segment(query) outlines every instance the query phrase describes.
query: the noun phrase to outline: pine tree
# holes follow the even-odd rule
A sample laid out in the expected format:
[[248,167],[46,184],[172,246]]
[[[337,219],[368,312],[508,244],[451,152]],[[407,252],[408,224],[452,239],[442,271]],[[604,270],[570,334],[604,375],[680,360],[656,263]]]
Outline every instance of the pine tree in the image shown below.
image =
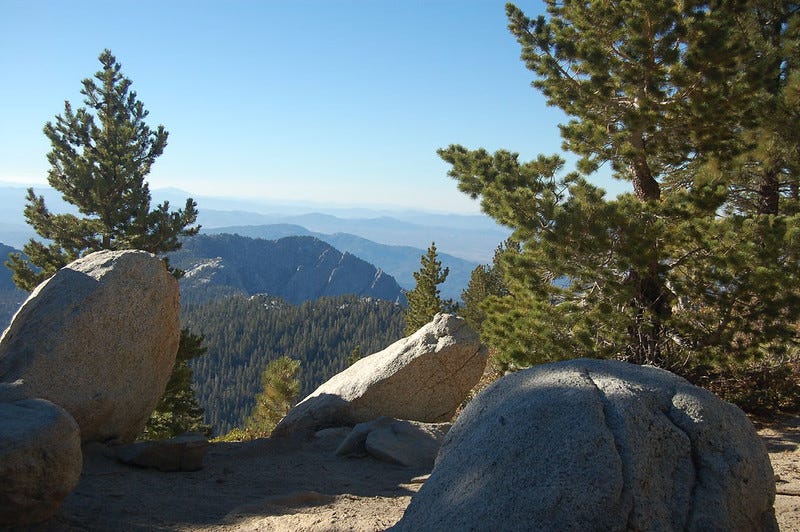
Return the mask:
[[[29,291],[73,260],[98,250],[138,249],[159,255],[180,248],[179,237],[198,233],[196,203],[188,198],[184,209],[172,212],[167,201],[151,210],[151,196],[145,179],[155,161],[166,147],[168,134],[162,125],[153,130],[144,122],[149,113],[131,89],[131,81],[122,74],[120,65],[108,49],[98,56],[103,69],[82,82],[85,107],[73,111],[72,104],[65,102],[64,115],[57,115],[55,124],[48,122],[43,131],[50,141],[48,183],[62,194],[64,200],[76,206],[84,217],[51,213],[42,197],[37,197],[29,188],[24,213],[27,221],[48,244],[32,239],[23,248],[30,261],[12,253],[6,265],[13,271],[13,280],[18,287]],[[178,357],[166,391],[146,430],[146,437],[154,438],[192,430],[208,431],[201,423],[202,413],[191,388],[191,372],[185,362],[205,351],[199,345],[201,339],[182,331]]]
[[142,438],[152,440],[170,438],[188,432],[200,432],[210,437],[213,428],[203,422],[203,411],[192,388],[192,371],[188,364],[189,361],[205,354],[207,350],[203,345],[203,337],[192,333],[186,329],[182,329],[179,346],[174,367],[164,393],[147,423]]
[[454,304],[450,301],[442,301],[438,285],[445,281],[449,273],[449,268],[442,269],[442,263],[438,259],[437,249],[433,241],[425,255],[421,256],[421,269],[413,274],[416,284],[414,289],[406,292],[408,306],[405,315],[406,323],[405,334],[410,335],[431,321],[436,314],[450,310]]
[[245,433],[252,438],[269,436],[275,427],[294,405],[300,390],[300,381],[298,377],[300,372],[300,362],[287,356],[283,356],[270,362],[262,375],[263,390],[256,398],[256,405],[253,411],[245,423]]
[[167,144],[168,133],[162,125],[153,130],[144,122],[148,113],[131,88],[131,81],[121,73],[121,66],[108,49],[98,56],[103,68],[93,78],[82,80],[85,106],[76,110],[66,101],[63,115],[57,115],[55,124],[48,122],[43,129],[50,142],[48,182],[66,201],[75,205],[83,216],[50,213],[42,197],[28,189],[24,213],[27,221],[47,243],[32,239],[23,247],[29,262],[14,254],[6,264],[14,273],[14,281],[21,289],[30,290],[71,261],[97,250],[138,249],[160,254],[180,248],[179,237],[196,234],[196,203],[189,198],[183,210],[171,211],[167,201],[151,210],[151,195],[145,178]]
[[[798,123],[779,115],[796,116],[798,6],[779,2],[683,2],[643,0],[631,2],[548,2],[548,16],[530,20],[514,5],[507,6],[510,28],[522,47],[522,58],[536,75],[534,86],[571,117],[561,128],[565,148],[580,156],[577,172],[565,173],[561,157],[544,155],[523,164],[517,154],[502,150],[494,153],[454,146],[439,151],[462,191],[481,199],[483,210],[514,230],[513,238],[522,243],[522,251],[503,262],[508,294],[487,299],[483,335],[510,367],[580,356],[616,358],[673,369],[711,387],[773,359],[785,371],[787,356],[796,351],[800,300],[797,289],[800,278],[800,221],[797,216],[797,135],[787,134]],[[635,192],[610,200],[588,179],[602,164],[609,164],[615,177],[631,181]]]
[[490,296],[501,297],[509,292],[503,277],[502,256],[507,253],[519,253],[519,247],[516,243],[509,239],[495,250],[492,265],[479,265],[471,273],[469,284],[462,292],[463,307],[458,312],[475,331],[480,333],[486,314],[484,306]]

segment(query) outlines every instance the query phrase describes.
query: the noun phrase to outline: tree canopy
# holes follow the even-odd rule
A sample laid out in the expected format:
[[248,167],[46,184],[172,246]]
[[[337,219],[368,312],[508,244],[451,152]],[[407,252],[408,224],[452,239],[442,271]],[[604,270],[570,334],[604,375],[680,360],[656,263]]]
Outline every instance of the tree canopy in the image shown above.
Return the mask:
[[45,125],[44,132],[50,142],[48,184],[63,194],[63,199],[77,207],[82,217],[71,214],[56,214],[49,211],[43,198],[28,189],[24,213],[27,221],[47,243],[32,239],[23,247],[29,262],[15,254],[6,264],[14,273],[14,281],[21,288],[31,290],[42,281],[73,260],[97,250],[138,249],[161,255],[180,246],[179,237],[196,234],[200,227],[194,225],[197,216],[196,203],[188,198],[183,209],[172,211],[167,201],[151,209],[151,195],[145,178],[167,144],[168,132],[160,124],[154,131],[145,122],[148,112],[131,89],[132,82],[122,74],[120,65],[108,49],[98,56],[102,67],[92,78],[82,80],[85,107],[74,110],[69,101],[65,102],[64,113]]
[[[564,148],[580,156],[576,170],[568,172],[560,155],[541,155],[529,162],[520,162],[518,154],[501,149],[493,154],[456,145],[438,151],[462,191],[480,199],[484,211],[512,229],[522,249],[501,259],[509,293],[488,298],[484,334],[510,366],[583,356],[611,357],[673,369],[712,388],[722,382],[744,382],[727,396],[742,402],[767,400],[747,398],[748,376],[765,368],[786,374],[789,360],[797,356],[799,249],[797,148],[798,76],[798,4],[786,2],[682,2],[644,0],[628,2],[547,2],[547,15],[529,20],[517,6],[507,5],[509,28],[522,47],[522,58],[535,75],[534,86],[570,117],[560,128]],[[590,179],[606,165],[615,177],[631,181],[633,192],[610,200]]]

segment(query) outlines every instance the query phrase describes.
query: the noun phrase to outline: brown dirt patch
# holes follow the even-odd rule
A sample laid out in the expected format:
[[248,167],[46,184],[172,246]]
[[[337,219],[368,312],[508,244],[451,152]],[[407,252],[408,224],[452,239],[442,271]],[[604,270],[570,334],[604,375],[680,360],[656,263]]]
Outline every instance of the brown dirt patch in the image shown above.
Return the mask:
[[[413,470],[368,458],[350,459],[334,456],[341,436],[334,435],[309,441],[257,440],[252,442],[211,444],[203,470],[195,472],[167,473],[130,467],[117,462],[103,445],[86,448],[82,480],[52,520],[31,530],[36,532],[119,531],[193,531],[216,532],[245,531],[367,531],[384,530],[400,519],[411,498],[424,480],[426,471]],[[777,492],[775,507],[781,531],[800,531],[800,416],[787,416],[771,422],[754,422],[766,445],[775,471]]]

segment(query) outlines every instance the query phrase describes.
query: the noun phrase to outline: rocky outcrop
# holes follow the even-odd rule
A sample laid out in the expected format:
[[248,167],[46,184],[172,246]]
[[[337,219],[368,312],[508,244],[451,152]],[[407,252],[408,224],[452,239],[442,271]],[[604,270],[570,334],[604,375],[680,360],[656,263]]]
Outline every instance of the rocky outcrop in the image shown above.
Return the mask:
[[177,281],[167,271],[162,261],[153,255],[139,251],[102,251],[91,254],[68,265],[35,289],[17,313],[0,340],[0,382],[21,381],[26,396],[44,398],[66,409],[79,424],[82,441],[131,440],[140,433],[163,392],[175,361],[179,338],[179,298]]
[[322,385],[289,412],[271,434],[276,437],[298,434],[309,435],[322,428],[351,425],[384,416],[432,423],[449,421],[458,407],[483,373],[487,355],[476,333],[469,328],[463,319],[448,314],[438,314],[431,322],[409,337],[400,340],[380,352],[361,359]]
[[539,366],[504,377],[489,387],[468,405],[445,439],[430,478],[414,498],[395,530],[410,531],[499,529],[506,530],[713,530],[740,531],[777,530],[773,508],[775,485],[768,454],[750,422],[740,409],[664,370],[612,361],[577,360]]
[[438,451],[447,432],[451,428],[451,423],[425,423],[382,417],[375,420],[356,425],[336,450],[336,454],[342,456],[371,456],[377,459],[409,467],[427,470],[432,468]]
[[26,399],[3,402],[3,396],[8,399],[10,389],[0,390],[0,480],[0,526],[27,525],[44,521],[54,514],[63,500],[77,484],[81,475],[82,460],[80,436],[77,423],[65,410],[50,402],[40,399]]

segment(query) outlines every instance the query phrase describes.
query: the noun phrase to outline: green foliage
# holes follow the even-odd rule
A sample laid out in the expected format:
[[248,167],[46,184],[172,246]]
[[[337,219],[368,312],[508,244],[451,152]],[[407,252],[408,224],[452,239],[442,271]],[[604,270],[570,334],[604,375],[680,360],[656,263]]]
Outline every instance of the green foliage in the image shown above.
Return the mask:
[[360,345],[357,345],[351,352],[347,360],[348,366],[350,366],[365,356],[362,349]]
[[228,432],[222,435],[216,437],[210,440],[212,442],[234,442],[249,441],[260,437],[252,434],[245,430],[240,428],[233,428]]
[[348,358],[359,345],[365,354],[379,351],[403,336],[403,307],[387,301],[350,296],[327,297],[294,306],[276,297],[267,295],[247,296],[236,295],[183,307],[182,322],[196,333],[202,333],[209,353],[190,362],[200,403],[205,411],[205,422],[213,426],[216,434],[225,434],[235,427],[243,427],[245,420],[255,407],[255,397],[262,388],[261,375],[271,360],[287,355],[301,362],[301,397],[305,396],[331,377],[349,366]]
[[174,367],[164,393],[147,423],[141,439],[152,440],[171,438],[187,432],[199,432],[209,436],[211,432],[211,427],[203,422],[203,410],[199,405],[196,395],[192,389],[192,371],[188,364],[189,361],[205,354],[208,349],[202,346],[203,340],[202,336],[196,335],[184,328],[181,333],[179,346]]
[[[798,380],[789,363],[797,358],[800,311],[800,222],[798,210],[798,58],[800,24],[796,5],[778,2],[682,3],[651,1],[599,3],[547,2],[549,16],[531,20],[512,4],[507,7],[511,30],[522,46],[522,58],[537,77],[533,84],[571,117],[561,130],[565,148],[581,156],[577,172],[565,173],[561,157],[544,155],[523,164],[517,154],[502,150],[493,153],[454,146],[439,151],[462,191],[481,200],[483,211],[514,230],[513,239],[521,243],[520,253],[504,254],[500,260],[507,292],[488,296],[479,306],[486,314],[481,333],[507,368],[575,357],[611,357],[670,368],[752,409],[785,406],[798,398],[763,376],[780,376],[790,383]],[[609,163],[616,177],[632,181],[634,192],[609,201],[587,178],[604,163]],[[755,393],[751,385],[766,386]]]
[[298,377],[300,370],[300,361],[283,356],[271,361],[267,366],[262,375],[263,390],[256,396],[256,404],[251,414],[245,421],[244,429],[245,433],[255,435],[255,437],[269,437],[273,429],[288,412],[295,403],[300,390],[300,381]]
[[76,206],[84,217],[67,214],[54,214],[49,211],[43,198],[29,189],[24,213],[27,221],[47,243],[31,239],[23,248],[28,260],[13,253],[6,264],[14,273],[14,282],[21,288],[29,291],[69,262],[94,251],[109,249],[138,249],[160,254],[180,248],[179,236],[196,234],[200,227],[190,227],[197,219],[196,203],[188,198],[184,209],[171,212],[167,201],[151,210],[149,186],[144,179],[166,146],[168,134],[162,125],[151,131],[144,121],[148,114],[135,92],[130,90],[131,81],[122,75],[121,66],[110,51],[106,50],[98,57],[103,67],[95,76],[82,82],[85,107],[73,111],[72,105],[66,101],[63,115],[57,115],[55,124],[48,122],[43,129],[50,142],[48,183],[63,194],[64,200]]
[[414,289],[406,292],[408,304],[405,316],[406,323],[405,334],[409,336],[431,321],[437,313],[445,312],[453,308],[453,301],[442,301],[438,286],[446,280],[449,272],[449,268],[442,269],[442,263],[438,259],[435,243],[432,242],[425,255],[421,256],[421,269],[413,274],[416,284]]
[[519,247],[516,243],[509,239],[495,250],[492,265],[479,265],[472,272],[468,286],[462,292],[463,307],[459,309],[459,313],[467,322],[473,330],[480,333],[486,317],[484,305],[490,296],[502,296],[508,294],[508,289],[503,278],[503,268],[501,262],[501,258],[504,253],[519,253]]

